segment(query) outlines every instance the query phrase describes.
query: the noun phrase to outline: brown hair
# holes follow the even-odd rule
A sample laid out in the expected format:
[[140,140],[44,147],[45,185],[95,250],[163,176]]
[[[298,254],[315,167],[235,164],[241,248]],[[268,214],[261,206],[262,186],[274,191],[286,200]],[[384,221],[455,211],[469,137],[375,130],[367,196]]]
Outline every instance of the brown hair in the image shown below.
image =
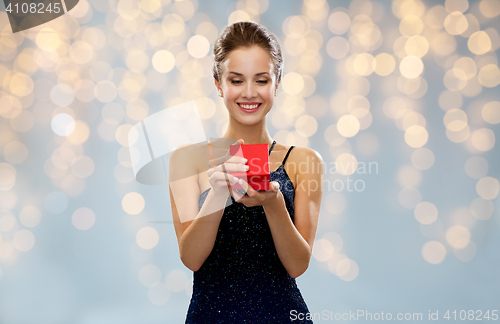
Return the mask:
[[265,27],[256,23],[248,21],[238,21],[226,27],[219,38],[215,41],[214,48],[213,73],[214,78],[219,82],[222,74],[222,65],[226,59],[230,52],[240,47],[250,47],[254,45],[258,45],[269,53],[272,60],[276,77],[276,84],[280,83],[282,75],[283,65],[284,64],[280,45],[276,36]]

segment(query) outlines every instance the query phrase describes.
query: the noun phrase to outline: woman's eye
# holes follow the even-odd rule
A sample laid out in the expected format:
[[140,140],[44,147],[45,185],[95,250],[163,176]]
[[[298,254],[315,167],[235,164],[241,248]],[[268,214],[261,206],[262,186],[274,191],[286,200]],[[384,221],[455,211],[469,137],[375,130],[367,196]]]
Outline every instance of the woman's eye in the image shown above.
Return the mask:
[[258,83],[265,84],[269,83],[268,82],[267,80],[259,80]]
[[234,84],[239,84],[243,81],[233,80],[232,80],[231,83]]

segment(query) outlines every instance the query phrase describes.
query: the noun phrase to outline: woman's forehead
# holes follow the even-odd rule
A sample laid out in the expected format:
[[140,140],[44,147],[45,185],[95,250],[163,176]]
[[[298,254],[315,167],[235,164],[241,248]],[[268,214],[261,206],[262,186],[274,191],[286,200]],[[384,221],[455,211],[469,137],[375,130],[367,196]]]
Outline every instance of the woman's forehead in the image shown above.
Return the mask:
[[262,72],[266,72],[271,73],[273,66],[272,61],[268,53],[263,49],[259,47],[255,46],[251,48],[239,48],[230,52],[225,62],[224,63],[224,67],[227,73],[231,72],[236,72],[242,74],[254,74]]

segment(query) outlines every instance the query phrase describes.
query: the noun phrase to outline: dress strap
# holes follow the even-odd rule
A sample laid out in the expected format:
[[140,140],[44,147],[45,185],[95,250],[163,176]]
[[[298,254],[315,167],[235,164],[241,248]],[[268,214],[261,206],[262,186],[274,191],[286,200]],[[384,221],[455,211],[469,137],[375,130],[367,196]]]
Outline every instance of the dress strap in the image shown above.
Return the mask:
[[269,150],[269,156],[274,147],[276,143],[276,141],[274,140]]
[[290,152],[294,147],[295,146],[291,146],[288,151],[283,161],[282,160],[282,165],[284,165],[290,153]]

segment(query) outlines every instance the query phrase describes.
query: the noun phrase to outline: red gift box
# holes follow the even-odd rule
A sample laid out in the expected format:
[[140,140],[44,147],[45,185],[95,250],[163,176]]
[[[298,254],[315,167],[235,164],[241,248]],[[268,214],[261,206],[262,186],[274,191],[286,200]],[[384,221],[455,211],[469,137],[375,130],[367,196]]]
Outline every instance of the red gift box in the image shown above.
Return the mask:
[[[269,184],[270,178],[269,165],[268,144],[236,144],[230,146],[230,156],[242,156],[248,160],[246,164],[249,166],[249,170],[245,172],[231,172],[231,175],[244,180],[255,190],[269,190]],[[240,184],[237,183],[231,187],[234,189],[243,189]]]

